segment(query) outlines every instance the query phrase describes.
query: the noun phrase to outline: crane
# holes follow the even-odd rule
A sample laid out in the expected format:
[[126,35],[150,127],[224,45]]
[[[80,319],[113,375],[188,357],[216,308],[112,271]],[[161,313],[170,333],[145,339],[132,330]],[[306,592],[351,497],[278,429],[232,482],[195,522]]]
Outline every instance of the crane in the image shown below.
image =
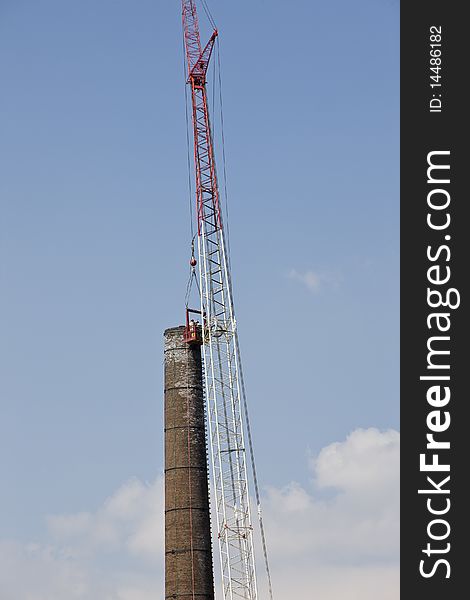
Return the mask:
[[204,47],[201,41],[195,0],[182,0],[182,15],[187,83],[191,91],[192,125],[193,129],[198,261],[191,255],[191,266],[193,270],[198,262],[200,302],[200,310],[190,310],[187,305],[185,340],[189,343],[199,342],[194,320],[189,321],[189,313],[194,312],[201,314],[202,346],[209,439],[217,533],[224,600],[257,600],[258,596],[247,462],[248,453],[251,459],[262,542],[270,597],[272,592],[256,474],[253,456],[233,299],[227,243],[222,215],[206,86],[206,77],[218,32],[212,19],[213,32]]

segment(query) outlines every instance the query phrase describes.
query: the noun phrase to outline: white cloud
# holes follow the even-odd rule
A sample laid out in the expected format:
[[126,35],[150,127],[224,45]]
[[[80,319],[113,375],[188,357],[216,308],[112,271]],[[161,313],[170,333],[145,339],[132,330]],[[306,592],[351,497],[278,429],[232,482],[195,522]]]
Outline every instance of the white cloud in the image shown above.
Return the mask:
[[4,600],[59,600],[66,599],[75,600],[87,598],[90,591],[90,577],[86,570],[81,565],[70,559],[66,551],[58,549],[49,545],[29,544],[21,544],[16,542],[0,541],[0,597]]
[[337,273],[330,271],[324,270],[316,272],[311,270],[299,271],[295,269],[291,269],[288,275],[289,278],[300,283],[306,287],[310,292],[315,293],[319,292],[323,287],[330,287],[337,288],[341,281],[341,276]]
[[[266,527],[276,596],[279,600],[290,598],[305,600],[320,597],[324,600],[339,600],[346,596],[349,600],[396,600],[398,596],[398,476],[399,434],[395,431],[382,432],[376,429],[357,429],[343,441],[327,446],[309,461],[310,484],[305,486],[292,482],[280,488],[271,486],[265,489],[263,513]],[[4,600],[157,600],[163,598],[163,482],[160,478],[150,485],[133,478],[120,487],[96,511],[48,517],[49,538],[44,544],[22,544],[14,542],[0,542],[0,597]],[[262,567],[260,563],[260,587],[263,592]]]
[[[281,600],[313,600],[317,599],[326,600],[399,600],[399,577],[397,568],[388,566],[344,566],[340,567],[324,566],[318,567],[312,562],[306,562],[301,565],[291,565],[281,566],[273,575],[273,582],[275,598]],[[260,586],[260,599],[269,597],[262,586]]]
[[373,428],[355,430],[342,442],[332,444],[322,449],[318,455],[309,461],[312,478],[310,487],[293,482],[281,488],[268,487],[263,510],[274,573],[274,584],[279,587],[279,597],[294,597],[300,600],[309,600],[314,597],[336,600],[343,598],[367,600],[399,598],[399,573],[398,566],[399,544],[399,433],[393,430],[383,432]]
[[69,548],[56,545],[22,544],[15,542],[0,541],[0,600],[158,600],[164,597],[164,587],[162,567],[144,569],[136,567],[132,568],[124,561],[124,568],[121,560],[106,566],[98,552],[90,560]]
[[301,273],[294,269],[291,269],[288,277],[301,283],[311,291],[314,292],[318,291],[320,284],[320,279],[319,275],[310,270],[305,272]]
[[382,432],[374,428],[354,430],[344,442],[332,444],[322,449],[317,458],[311,460],[311,467],[315,474],[318,486],[322,488],[334,487],[352,494],[359,494],[362,498],[379,495],[384,498],[393,497],[399,486],[399,432],[392,430]]
[[60,543],[72,544],[88,555],[103,549],[109,552],[124,551],[153,562],[161,562],[163,555],[164,532],[163,527],[163,479],[159,478],[151,485],[145,484],[135,478],[123,484],[103,505],[95,514],[83,513],[51,516],[47,517],[48,526],[55,539]]

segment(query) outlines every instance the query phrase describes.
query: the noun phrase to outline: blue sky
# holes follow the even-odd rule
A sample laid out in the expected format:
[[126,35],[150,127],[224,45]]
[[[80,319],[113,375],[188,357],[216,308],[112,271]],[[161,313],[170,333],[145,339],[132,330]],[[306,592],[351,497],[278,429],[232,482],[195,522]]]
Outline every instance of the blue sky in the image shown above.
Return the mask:
[[[190,240],[180,2],[113,0],[1,0],[0,5],[0,256],[0,465],[3,491],[0,497],[0,539],[42,543],[50,534],[45,516],[94,510],[130,477],[152,482],[162,472],[162,332],[182,321]],[[236,306],[261,485],[281,487],[293,481],[307,487],[312,476],[306,466],[311,457],[358,428],[398,429],[398,171],[399,99],[398,4],[390,0],[267,2],[209,2],[219,28],[230,211],[230,234]],[[201,26],[210,33],[201,11]]]

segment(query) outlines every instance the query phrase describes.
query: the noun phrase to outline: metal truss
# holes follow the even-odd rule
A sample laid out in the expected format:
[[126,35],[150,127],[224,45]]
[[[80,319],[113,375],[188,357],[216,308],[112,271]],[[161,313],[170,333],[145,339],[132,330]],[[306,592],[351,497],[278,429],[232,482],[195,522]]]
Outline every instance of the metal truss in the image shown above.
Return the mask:
[[193,0],[182,0],[188,82],[191,86],[197,209],[199,270],[201,309],[203,316],[203,356],[214,495],[224,600],[257,600],[257,592],[253,538],[242,414],[241,368],[230,278],[220,205],[213,145],[206,92],[206,72],[217,34],[215,30],[205,48],[201,48],[196,10]]

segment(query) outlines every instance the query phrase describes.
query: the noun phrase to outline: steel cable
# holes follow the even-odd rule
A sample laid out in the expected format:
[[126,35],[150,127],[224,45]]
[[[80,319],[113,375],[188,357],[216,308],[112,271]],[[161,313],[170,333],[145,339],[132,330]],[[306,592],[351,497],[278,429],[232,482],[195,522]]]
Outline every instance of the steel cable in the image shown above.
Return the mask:
[[270,600],[273,600],[273,595],[267,548],[263,519],[262,519],[260,495],[255,462],[253,445],[252,441],[250,421],[249,417],[243,373],[241,364],[241,360],[237,333],[236,345],[239,371],[241,386],[244,412],[245,416],[249,450],[251,464],[255,491],[255,497],[257,504],[258,518],[264,558]]

